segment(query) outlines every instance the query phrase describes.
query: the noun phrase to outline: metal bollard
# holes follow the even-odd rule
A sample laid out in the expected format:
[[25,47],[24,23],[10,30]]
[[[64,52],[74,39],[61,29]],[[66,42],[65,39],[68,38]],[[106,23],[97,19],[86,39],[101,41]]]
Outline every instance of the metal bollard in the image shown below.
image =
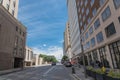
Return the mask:
[[75,69],[76,68],[72,67],[72,74],[75,74]]

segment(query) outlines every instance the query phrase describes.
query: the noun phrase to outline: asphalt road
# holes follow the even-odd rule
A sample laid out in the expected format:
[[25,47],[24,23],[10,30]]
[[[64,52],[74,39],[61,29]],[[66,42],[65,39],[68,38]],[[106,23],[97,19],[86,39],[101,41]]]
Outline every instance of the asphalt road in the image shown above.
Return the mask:
[[62,65],[50,66],[51,65],[47,66],[44,66],[32,68],[27,69],[22,71],[16,72],[9,74],[1,76],[0,75],[0,80],[74,80],[76,79],[72,76],[71,69],[72,68],[67,68]]

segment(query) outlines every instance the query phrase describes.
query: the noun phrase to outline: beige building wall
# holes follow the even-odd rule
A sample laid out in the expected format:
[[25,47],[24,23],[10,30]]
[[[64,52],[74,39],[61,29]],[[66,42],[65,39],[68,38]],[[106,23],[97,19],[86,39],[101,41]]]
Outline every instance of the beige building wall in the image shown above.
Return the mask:
[[0,0],[2,5],[12,14],[15,18],[17,18],[18,12],[19,0]]
[[[96,59],[100,61],[104,64],[105,61],[101,61],[104,59],[106,59],[109,64],[110,67],[113,68],[120,68],[120,63],[119,65],[120,57],[120,42],[119,44],[120,40],[120,1],[116,0],[105,0],[105,1],[97,10],[97,11],[96,15],[94,15],[90,22],[87,26],[87,27],[81,35],[83,35],[85,37],[87,32],[89,33],[88,36],[88,38],[83,41],[85,42],[81,43],[84,45],[84,52],[88,58],[89,61],[88,62],[90,65],[90,59],[89,55],[91,55],[92,60],[96,60]],[[110,10],[110,13],[109,17],[108,15],[107,12],[104,16],[108,16],[108,17],[104,20],[103,20],[102,16],[104,11],[105,11],[108,6]],[[97,39],[98,32],[99,33],[102,32],[103,38],[104,39],[100,42],[97,41],[101,39],[102,38]],[[98,18],[100,22],[100,24],[96,30],[95,28],[95,20],[96,22]],[[114,28],[110,30],[108,30],[108,26],[110,26],[110,24],[112,24],[113,22]],[[90,45],[92,44],[91,41],[92,38],[95,38],[95,44],[94,46]],[[93,33],[91,34],[90,35],[89,30],[92,26],[93,28]],[[114,29],[115,27],[115,33],[111,34],[108,38],[107,34],[110,34]],[[88,41],[89,43],[90,41],[89,45],[86,45]],[[119,1],[115,3],[114,1]],[[117,8],[116,6],[117,3]],[[108,31],[106,32],[107,29]],[[115,46],[117,47],[114,47]]]
[[23,63],[25,54],[25,50],[26,38],[26,28],[15,18],[9,13],[8,12],[0,3],[0,70],[4,70],[17,68],[21,68],[23,67]]
[[30,48],[26,46],[26,47],[25,60],[25,66],[32,66],[33,62],[33,52],[32,48]]

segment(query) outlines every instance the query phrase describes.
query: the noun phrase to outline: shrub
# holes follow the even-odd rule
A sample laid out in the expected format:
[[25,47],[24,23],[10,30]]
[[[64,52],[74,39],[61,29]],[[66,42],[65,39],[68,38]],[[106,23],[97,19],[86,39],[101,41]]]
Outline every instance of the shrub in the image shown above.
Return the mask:
[[116,72],[116,71],[111,70],[109,71],[107,76],[114,78],[120,78],[120,72]]

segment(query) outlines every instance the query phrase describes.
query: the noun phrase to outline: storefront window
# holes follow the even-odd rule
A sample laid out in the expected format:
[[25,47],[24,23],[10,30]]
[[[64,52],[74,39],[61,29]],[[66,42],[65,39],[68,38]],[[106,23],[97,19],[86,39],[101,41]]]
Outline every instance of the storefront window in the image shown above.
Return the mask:
[[106,52],[105,47],[101,47],[103,48],[99,48],[99,53],[101,62],[103,66],[108,67],[109,67],[109,63],[106,56]]
[[111,55],[112,61],[114,68],[116,68],[120,69],[120,41],[116,41],[118,42],[111,43],[109,46],[110,53]]

